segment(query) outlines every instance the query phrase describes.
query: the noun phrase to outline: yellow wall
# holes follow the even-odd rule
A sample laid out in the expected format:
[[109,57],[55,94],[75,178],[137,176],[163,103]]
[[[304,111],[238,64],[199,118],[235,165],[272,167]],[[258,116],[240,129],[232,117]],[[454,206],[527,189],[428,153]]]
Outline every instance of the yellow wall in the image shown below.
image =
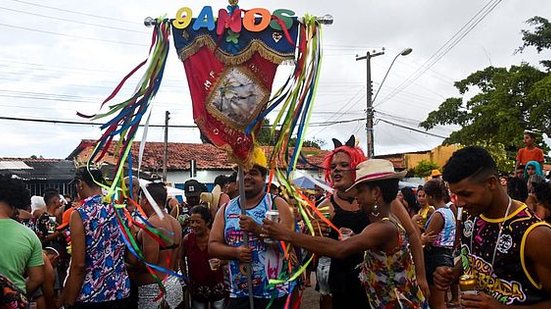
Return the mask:
[[461,147],[457,144],[451,145],[442,145],[437,147],[433,149],[429,152],[423,153],[418,153],[404,154],[405,163],[408,170],[414,168],[422,160],[432,161],[437,164],[440,168],[444,165],[454,152]]

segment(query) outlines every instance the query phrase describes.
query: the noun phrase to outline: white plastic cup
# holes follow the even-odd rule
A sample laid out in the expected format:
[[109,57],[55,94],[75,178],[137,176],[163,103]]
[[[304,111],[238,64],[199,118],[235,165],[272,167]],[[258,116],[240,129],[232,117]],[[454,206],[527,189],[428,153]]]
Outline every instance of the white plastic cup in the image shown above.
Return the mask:
[[345,240],[349,238],[353,235],[353,231],[351,229],[347,228],[342,228],[340,229],[341,235],[340,240]]
[[[279,221],[279,213],[277,209],[267,210],[265,217],[269,220],[278,223]],[[277,241],[267,237],[265,238],[264,239],[264,243],[269,244],[273,244],[277,243]]]

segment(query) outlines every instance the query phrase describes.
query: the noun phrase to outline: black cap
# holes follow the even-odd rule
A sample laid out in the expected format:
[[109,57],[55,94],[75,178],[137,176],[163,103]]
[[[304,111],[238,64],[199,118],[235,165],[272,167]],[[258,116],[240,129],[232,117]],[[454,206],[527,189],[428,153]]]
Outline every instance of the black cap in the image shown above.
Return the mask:
[[237,172],[233,172],[230,176],[227,177],[227,179],[229,183],[236,182],[237,182]]
[[101,170],[96,167],[94,167],[90,166],[89,168],[85,166],[81,166],[83,167],[79,167],[75,170],[75,174],[73,179],[71,183],[75,182],[77,180],[81,180],[88,184],[89,185],[98,185],[95,183],[99,183],[104,184],[105,182]]
[[205,185],[201,183],[194,179],[190,179],[192,180],[188,180],[184,183],[184,187],[185,195],[188,196],[200,196],[201,193],[206,191]]

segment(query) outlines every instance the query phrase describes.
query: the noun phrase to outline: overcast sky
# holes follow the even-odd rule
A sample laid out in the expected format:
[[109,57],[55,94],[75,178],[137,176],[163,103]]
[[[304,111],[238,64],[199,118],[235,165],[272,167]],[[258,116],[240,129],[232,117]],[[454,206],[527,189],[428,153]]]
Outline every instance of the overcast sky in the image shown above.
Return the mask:
[[[260,7],[269,9],[286,8],[294,10],[298,16],[332,14],[335,24],[324,28],[323,46],[324,55],[319,89],[307,138],[320,138],[329,142],[333,136],[345,141],[352,134],[358,135],[365,150],[365,120],[330,126],[322,126],[325,121],[345,121],[365,116],[366,72],[365,61],[355,61],[355,55],[385,48],[385,54],[372,59],[372,76],[376,91],[392,59],[406,47],[413,48],[412,54],[397,59],[376,100],[375,153],[383,154],[430,149],[441,143],[442,139],[391,125],[387,122],[414,128],[446,98],[459,95],[452,83],[485,66],[509,66],[524,61],[537,65],[542,56],[531,49],[522,54],[514,54],[514,50],[522,44],[520,30],[529,28],[525,21],[534,16],[551,12],[551,1],[543,0],[482,1],[478,0],[451,1],[429,0],[286,1],[242,1],[239,5],[245,9]],[[55,120],[83,121],[75,112],[96,113],[101,102],[130,70],[147,57],[151,29],[142,26],[144,17],[165,15],[173,19],[178,8],[188,5],[196,16],[204,5],[211,5],[215,11],[227,5],[227,1],[171,1],[117,0],[75,1],[1,0],[0,5],[1,48],[0,53],[0,116]],[[24,157],[39,155],[50,158],[65,158],[84,139],[97,139],[101,133],[98,126],[70,125],[0,120],[1,157]],[[170,124],[193,124],[190,97],[184,70],[172,45],[163,82],[154,103],[151,124],[163,124],[165,110],[172,112]],[[454,42],[454,37],[482,9],[496,4],[495,8],[445,54],[439,49]],[[168,137],[170,142],[200,142],[198,129],[171,129]],[[148,141],[163,141],[163,129],[150,129]],[[422,74],[411,75],[422,70],[422,65],[439,54],[442,58]],[[119,97],[119,101],[126,99],[133,90],[137,80],[133,79]],[[429,132],[439,136],[446,136],[454,129],[440,127]],[[288,67],[279,71],[274,90],[288,71]],[[416,79],[396,94],[397,87],[418,75]]]

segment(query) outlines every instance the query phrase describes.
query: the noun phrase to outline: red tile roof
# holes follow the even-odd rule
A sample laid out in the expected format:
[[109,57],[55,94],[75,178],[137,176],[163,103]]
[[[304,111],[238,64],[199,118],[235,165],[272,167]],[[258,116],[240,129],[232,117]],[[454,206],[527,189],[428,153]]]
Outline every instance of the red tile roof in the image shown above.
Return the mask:
[[[225,151],[210,144],[186,143],[168,143],[168,155],[167,170],[186,170],[190,169],[190,160],[196,160],[197,168],[205,170],[212,169],[231,169],[234,164],[229,161]],[[147,142],[144,151],[142,165],[144,169],[151,169],[162,168],[164,149],[164,142]],[[85,161],[90,155],[93,150],[95,140],[82,140],[75,150],[69,155],[68,159],[77,158],[78,161]],[[310,147],[303,147],[302,152],[310,163],[314,165],[321,165],[325,156],[328,151]],[[103,159],[104,162],[113,164],[117,161],[114,155],[114,145],[112,144]],[[140,142],[134,142],[131,152],[133,161],[136,167],[140,145]],[[304,163],[299,158],[299,163],[297,163],[297,168],[302,169],[318,169]],[[271,151],[272,147],[263,147],[268,155]]]
[[393,165],[395,169],[402,170],[406,169],[405,161],[404,158],[404,154],[389,154],[385,155],[378,155],[373,158],[384,159],[390,161]]

